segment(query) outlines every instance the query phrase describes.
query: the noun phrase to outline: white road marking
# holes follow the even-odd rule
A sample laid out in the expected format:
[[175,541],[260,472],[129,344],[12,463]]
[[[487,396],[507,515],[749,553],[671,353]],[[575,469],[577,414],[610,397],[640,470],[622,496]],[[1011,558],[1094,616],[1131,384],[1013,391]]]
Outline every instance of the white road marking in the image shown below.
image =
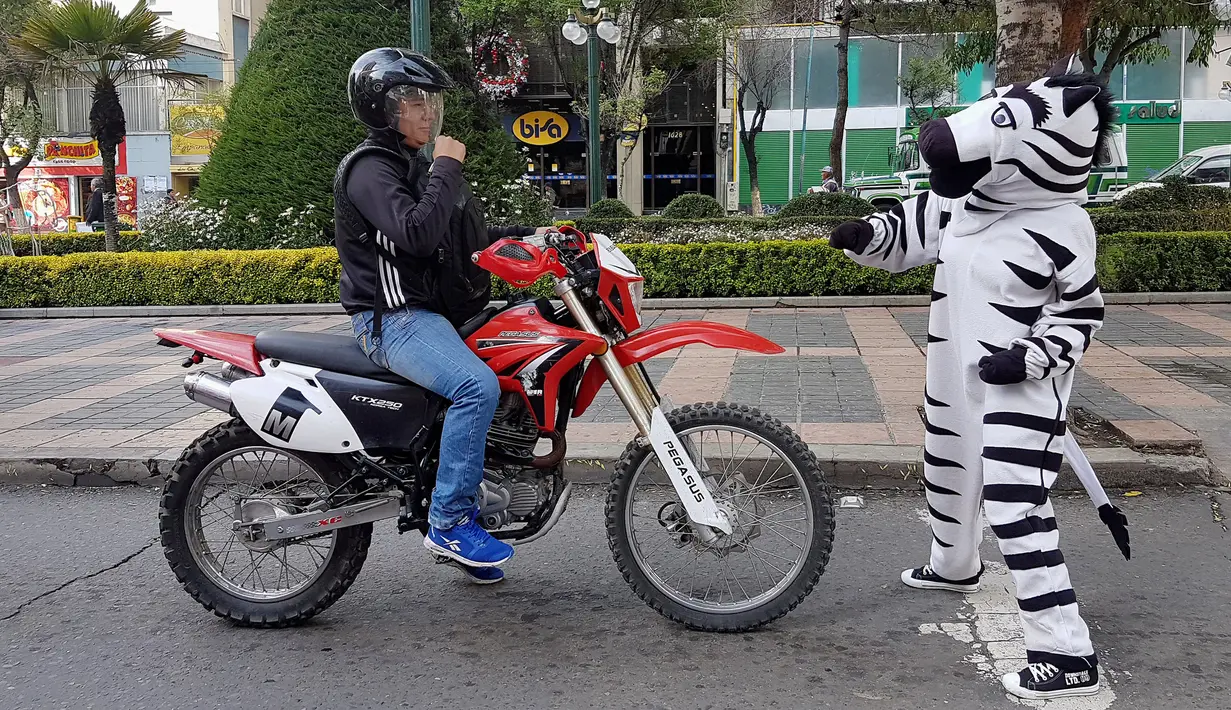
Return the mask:
[[[980,674],[1000,686],[1002,674],[1020,671],[1026,664],[1026,654],[1011,574],[1003,563],[987,561],[979,592],[964,594],[967,608],[957,614],[957,623],[922,624],[919,628],[920,635],[943,634],[970,647],[972,652],[962,659],[975,666]],[[1100,659],[1099,669],[1101,690],[1097,695],[1044,701],[1024,700],[1005,694],[1008,699],[1022,706],[1060,710],[1108,710],[1116,698],[1109,681],[1114,675]],[[916,514],[927,520],[927,510],[917,510]]]

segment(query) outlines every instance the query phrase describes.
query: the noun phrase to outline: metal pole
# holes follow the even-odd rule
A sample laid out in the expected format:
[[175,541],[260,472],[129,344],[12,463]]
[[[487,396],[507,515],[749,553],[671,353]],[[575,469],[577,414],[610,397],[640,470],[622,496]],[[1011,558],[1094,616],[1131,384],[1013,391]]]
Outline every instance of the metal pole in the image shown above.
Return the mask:
[[602,168],[599,121],[599,66],[600,62],[599,41],[596,31],[591,30],[588,41],[588,101],[589,105],[588,146],[589,165],[588,178],[591,205],[604,198],[606,181]]
[[411,49],[426,55],[430,54],[431,48],[430,17],[429,0],[410,0],[411,44]]
[[809,51],[806,74],[803,104],[803,114],[800,161],[798,184],[798,194],[804,194],[803,182],[806,157],[807,125],[808,121],[808,99],[811,80],[813,53],[815,34],[815,23],[810,30]]

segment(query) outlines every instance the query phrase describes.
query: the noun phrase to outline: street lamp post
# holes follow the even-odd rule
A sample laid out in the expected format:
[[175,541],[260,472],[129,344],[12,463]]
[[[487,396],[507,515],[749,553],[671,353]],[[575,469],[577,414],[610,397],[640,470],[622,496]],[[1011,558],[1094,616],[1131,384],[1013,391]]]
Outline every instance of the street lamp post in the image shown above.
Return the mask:
[[[588,44],[588,103],[589,107],[587,152],[588,158],[587,180],[589,187],[589,201],[591,205],[603,198],[606,180],[602,169],[599,133],[599,78],[598,74],[600,59],[598,39],[613,45],[620,41],[621,29],[600,9],[601,0],[582,0],[584,9],[570,14],[560,30],[565,39],[577,45]],[[586,26],[596,27],[592,34]]]
[[430,29],[429,0],[410,0],[411,44],[411,49],[426,55],[430,53]]

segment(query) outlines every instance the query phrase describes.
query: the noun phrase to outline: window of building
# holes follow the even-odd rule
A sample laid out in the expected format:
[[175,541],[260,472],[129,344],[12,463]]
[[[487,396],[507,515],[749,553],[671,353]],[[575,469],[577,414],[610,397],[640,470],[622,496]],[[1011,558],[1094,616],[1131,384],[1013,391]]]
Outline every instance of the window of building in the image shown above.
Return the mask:
[[[1208,100],[1217,99],[1224,82],[1231,81],[1231,66],[1227,65],[1228,58],[1226,53],[1221,55],[1208,57],[1208,66],[1202,66],[1196,63],[1187,63],[1184,67],[1184,99]],[[1185,30],[1185,55],[1197,39],[1191,30]],[[1216,43],[1216,49],[1221,49],[1226,43],[1226,39],[1218,39]]]
[[[943,53],[954,43],[953,35],[927,36],[920,35],[901,37],[901,55],[900,76],[905,76],[907,72],[912,59],[943,61]],[[939,103],[944,104],[951,104],[956,103],[958,97],[952,95],[940,98]],[[909,102],[904,95],[901,99],[901,105],[906,106]],[[976,99],[985,94],[986,90],[975,95],[972,99]],[[976,71],[983,72],[982,67],[976,67]],[[983,78],[980,72],[977,80]],[[988,91],[991,88],[990,77]],[[991,73],[994,77],[994,66]]]
[[853,107],[880,106],[896,106],[898,102],[898,89],[899,43],[892,41],[875,38],[851,39],[849,46],[848,73],[849,105]]
[[745,111],[754,111],[758,100],[769,103],[769,109],[786,109],[790,107],[791,79],[789,65],[791,47],[790,40],[776,40],[757,39],[741,41],[737,59],[740,63],[742,73],[745,78],[754,79],[751,83],[756,89],[750,89],[744,100]]
[[250,17],[250,0],[232,0],[233,14],[241,15],[246,17]]
[[1126,77],[1124,98],[1131,101],[1146,100],[1175,100],[1179,93],[1181,67],[1184,57],[1182,49],[1182,33],[1178,31],[1166,31],[1159,41],[1169,49],[1169,55],[1150,64],[1131,64],[1124,70]]
[[[795,59],[793,108],[835,108],[837,103],[837,81],[836,77],[837,51],[834,37],[817,37],[811,40],[805,38],[796,40],[794,50]],[[809,51],[810,47],[812,62],[809,66]]]

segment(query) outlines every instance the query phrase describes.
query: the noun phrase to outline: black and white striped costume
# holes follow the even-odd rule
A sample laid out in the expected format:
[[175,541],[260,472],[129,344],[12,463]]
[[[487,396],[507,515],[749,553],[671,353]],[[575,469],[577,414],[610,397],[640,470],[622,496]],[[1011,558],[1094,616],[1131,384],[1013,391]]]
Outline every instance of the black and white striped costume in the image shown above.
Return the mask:
[[[1088,75],[1066,75],[1000,88],[958,114],[924,125],[919,145],[932,169],[932,190],[871,218],[870,243],[846,253],[860,263],[897,272],[925,264],[937,264],[929,321],[926,390],[925,486],[933,537],[930,564],[936,575],[951,580],[976,579],[982,570],[978,548],[981,540],[980,500],[1014,579],[1030,663],[1054,663],[1064,668],[1092,667],[1097,661],[1065,567],[1049,491],[1062,464],[1066,430],[1065,414],[1077,364],[1103,321],[1104,307],[1095,272],[1096,235],[1083,207],[1091,163],[1108,127],[1110,100]],[[1015,355],[1026,379],[1015,384],[989,384],[981,378],[980,360],[1012,364]]]

